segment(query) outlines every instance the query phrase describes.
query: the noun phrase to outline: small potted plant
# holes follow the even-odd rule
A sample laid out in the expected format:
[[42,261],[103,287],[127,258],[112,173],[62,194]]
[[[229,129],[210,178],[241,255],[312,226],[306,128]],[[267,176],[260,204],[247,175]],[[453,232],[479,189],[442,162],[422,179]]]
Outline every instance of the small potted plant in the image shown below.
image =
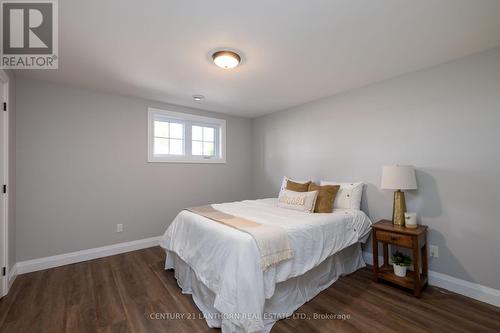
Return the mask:
[[391,257],[392,262],[393,264],[394,274],[399,277],[405,277],[406,275],[407,269],[411,264],[411,258],[408,256],[398,251],[396,251]]

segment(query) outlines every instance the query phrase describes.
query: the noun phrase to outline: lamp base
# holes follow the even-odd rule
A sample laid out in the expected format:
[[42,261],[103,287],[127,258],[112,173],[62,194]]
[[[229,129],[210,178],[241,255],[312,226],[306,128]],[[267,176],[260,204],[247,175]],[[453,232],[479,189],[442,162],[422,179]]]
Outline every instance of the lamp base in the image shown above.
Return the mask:
[[393,214],[393,218],[392,218],[394,226],[395,225],[404,226],[405,224],[405,217],[404,215],[406,211],[405,195],[403,194],[405,193],[400,190],[398,190],[394,192]]

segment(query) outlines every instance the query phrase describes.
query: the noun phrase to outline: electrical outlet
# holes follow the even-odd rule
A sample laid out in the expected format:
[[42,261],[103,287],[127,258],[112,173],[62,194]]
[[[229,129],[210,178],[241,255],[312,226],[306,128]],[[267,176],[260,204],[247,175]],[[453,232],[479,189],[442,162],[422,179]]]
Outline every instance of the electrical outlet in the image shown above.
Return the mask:
[[439,249],[437,245],[431,245],[429,246],[430,252],[430,256],[433,257],[438,258],[439,256]]
[[123,224],[117,224],[116,228],[116,232],[119,233],[123,231]]

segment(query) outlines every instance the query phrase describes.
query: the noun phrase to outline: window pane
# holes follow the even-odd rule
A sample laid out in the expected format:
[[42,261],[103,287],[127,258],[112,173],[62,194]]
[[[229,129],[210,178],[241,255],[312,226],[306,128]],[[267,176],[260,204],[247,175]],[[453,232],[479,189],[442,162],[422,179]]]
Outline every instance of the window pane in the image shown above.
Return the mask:
[[215,154],[214,149],[214,145],[215,144],[211,143],[204,142],[203,145],[203,155],[206,156],[214,156]]
[[203,130],[203,141],[215,142],[214,141],[214,128],[208,127],[204,127]]
[[203,155],[203,149],[202,142],[200,141],[192,141],[192,155],[199,156]]
[[170,138],[181,139],[183,139],[183,134],[184,128],[183,124],[179,123],[170,123]]
[[154,121],[154,136],[159,137],[169,138],[169,124],[168,122],[160,121]]
[[170,154],[175,155],[183,155],[183,140],[174,139],[170,139]]
[[203,139],[202,133],[203,129],[203,127],[199,126],[192,126],[192,140],[202,141]]
[[155,138],[154,141],[154,153],[155,155],[160,154],[168,154],[169,152],[169,139],[157,138]]

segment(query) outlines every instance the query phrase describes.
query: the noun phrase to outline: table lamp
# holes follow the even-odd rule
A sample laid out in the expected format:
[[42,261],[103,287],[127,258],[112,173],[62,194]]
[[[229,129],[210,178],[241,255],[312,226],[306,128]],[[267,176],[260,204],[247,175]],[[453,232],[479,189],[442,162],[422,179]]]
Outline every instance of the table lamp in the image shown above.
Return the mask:
[[404,226],[405,222],[405,218],[406,206],[404,192],[401,190],[413,190],[417,189],[417,186],[415,174],[415,170],[413,166],[405,166],[396,165],[392,166],[384,166],[382,174],[381,188],[395,190],[394,194],[393,213],[392,221],[394,225]]

